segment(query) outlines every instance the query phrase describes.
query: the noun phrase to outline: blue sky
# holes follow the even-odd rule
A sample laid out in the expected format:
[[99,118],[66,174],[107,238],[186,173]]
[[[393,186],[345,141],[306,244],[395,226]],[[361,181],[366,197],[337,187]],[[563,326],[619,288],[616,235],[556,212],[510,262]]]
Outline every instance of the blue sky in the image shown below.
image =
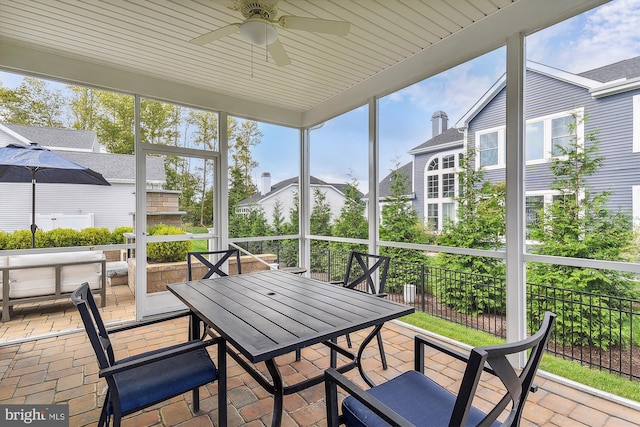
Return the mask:
[[[435,111],[444,110],[449,118],[449,127],[454,126],[459,119],[491,86],[505,71],[505,50],[502,48],[399,91],[380,100],[380,177],[389,173],[396,161],[403,165],[411,160],[408,151],[431,138],[431,116]],[[615,0],[587,13],[538,32],[527,38],[527,58],[563,70],[577,73],[640,55],[640,0]],[[321,128],[311,131],[311,174],[328,182],[344,183],[353,177],[359,181],[361,191],[366,192],[368,161],[367,146],[368,142],[367,107],[362,107],[325,123]],[[262,172],[269,172],[274,183],[298,174],[298,130],[261,124],[262,142],[254,149],[253,154],[259,165],[254,172],[254,181],[259,185]],[[16,87],[21,81],[22,77],[0,72],[0,81],[4,87]]]

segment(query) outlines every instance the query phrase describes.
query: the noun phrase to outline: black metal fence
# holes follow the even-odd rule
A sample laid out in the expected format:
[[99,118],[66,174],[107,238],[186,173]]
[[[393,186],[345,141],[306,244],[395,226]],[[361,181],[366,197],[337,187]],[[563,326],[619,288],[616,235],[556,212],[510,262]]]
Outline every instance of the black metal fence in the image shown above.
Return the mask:
[[[623,298],[535,284],[527,284],[527,319],[530,331],[537,329],[545,310],[550,310],[557,314],[556,328],[547,348],[550,353],[586,365],[608,371],[636,381],[640,380],[640,300]],[[506,338],[506,281],[504,277],[496,277],[392,260],[387,278],[386,290],[389,299],[414,306],[418,310],[464,326]],[[313,245],[311,257],[311,276],[324,281],[341,280],[344,276],[349,253],[341,251],[332,251],[325,245]],[[296,265],[298,250],[297,241],[272,241],[268,242],[253,242],[241,245],[254,253],[274,253],[278,255],[278,262],[284,266]]]
[[[550,353],[635,380],[640,380],[640,300],[622,298],[535,284],[527,284],[527,318],[530,331],[538,328],[545,310],[553,311],[558,315],[554,334],[547,347]],[[478,330],[506,338],[506,279],[393,260],[388,273],[386,291],[389,299],[414,306],[417,310]],[[325,250],[312,251],[312,257],[321,268],[312,268],[312,275],[322,280],[338,280],[344,276],[348,253]]]

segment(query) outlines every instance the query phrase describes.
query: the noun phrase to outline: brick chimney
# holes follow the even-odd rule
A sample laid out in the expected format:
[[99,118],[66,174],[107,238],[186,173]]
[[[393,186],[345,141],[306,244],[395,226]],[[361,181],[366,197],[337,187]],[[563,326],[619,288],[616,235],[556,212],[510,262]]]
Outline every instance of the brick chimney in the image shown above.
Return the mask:
[[448,117],[446,113],[442,111],[438,111],[433,114],[431,119],[432,123],[432,138],[437,136],[446,130],[448,126]]
[[265,195],[271,191],[271,177],[270,173],[266,172],[263,172],[261,176],[262,187],[261,190],[261,195]]

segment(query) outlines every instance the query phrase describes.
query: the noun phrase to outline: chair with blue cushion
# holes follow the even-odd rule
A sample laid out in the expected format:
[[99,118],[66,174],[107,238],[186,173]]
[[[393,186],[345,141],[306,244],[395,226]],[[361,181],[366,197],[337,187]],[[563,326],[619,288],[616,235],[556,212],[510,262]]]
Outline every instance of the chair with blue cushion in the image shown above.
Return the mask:
[[[529,338],[514,343],[474,348],[468,356],[425,337],[415,336],[415,369],[365,391],[332,368],[325,371],[325,383],[328,426],[333,427],[343,424],[349,427],[406,426],[518,426],[529,391],[537,391],[532,384],[555,321],[555,314],[547,312],[538,331]],[[466,362],[466,368],[457,395],[451,392],[424,375],[425,346],[432,347],[453,358]],[[506,391],[499,401],[487,414],[472,405],[483,372],[498,376]],[[507,359],[508,355],[520,353],[530,351],[527,362],[521,371],[515,370]],[[342,402],[342,415],[338,415],[338,386],[350,394]],[[504,411],[506,416],[503,422],[497,420]]]
[[[84,283],[72,293],[72,300],[79,311],[90,341],[98,359],[99,377],[105,378],[108,387],[98,426],[108,425],[111,418],[115,427],[121,426],[121,418],[189,391],[193,392],[193,412],[199,412],[199,387],[218,380],[218,397],[219,425],[226,426],[226,344],[222,337],[206,341],[194,340],[147,352],[134,356],[116,360],[109,335],[188,315],[184,312],[175,315],[107,330],[102,320],[88,283]],[[217,344],[218,368],[210,357],[206,347]],[[191,314],[191,323],[198,320]]]

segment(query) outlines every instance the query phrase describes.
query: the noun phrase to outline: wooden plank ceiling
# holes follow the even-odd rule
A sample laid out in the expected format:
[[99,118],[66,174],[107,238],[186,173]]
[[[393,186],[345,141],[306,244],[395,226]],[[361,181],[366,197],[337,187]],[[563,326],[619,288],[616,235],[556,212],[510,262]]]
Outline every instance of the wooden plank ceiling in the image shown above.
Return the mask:
[[[536,0],[293,0],[277,2],[278,16],[289,15],[347,21],[351,24],[349,35],[343,37],[278,27],[278,37],[291,59],[291,65],[278,68],[262,47],[253,47],[236,33],[202,46],[189,43],[191,39],[213,30],[244,19],[239,11],[230,9],[235,0],[0,0],[0,41],[138,74],[153,77],[298,113],[302,113],[421,53],[438,43],[518,3]],[[261,0],[272,4],[277,0]]]

